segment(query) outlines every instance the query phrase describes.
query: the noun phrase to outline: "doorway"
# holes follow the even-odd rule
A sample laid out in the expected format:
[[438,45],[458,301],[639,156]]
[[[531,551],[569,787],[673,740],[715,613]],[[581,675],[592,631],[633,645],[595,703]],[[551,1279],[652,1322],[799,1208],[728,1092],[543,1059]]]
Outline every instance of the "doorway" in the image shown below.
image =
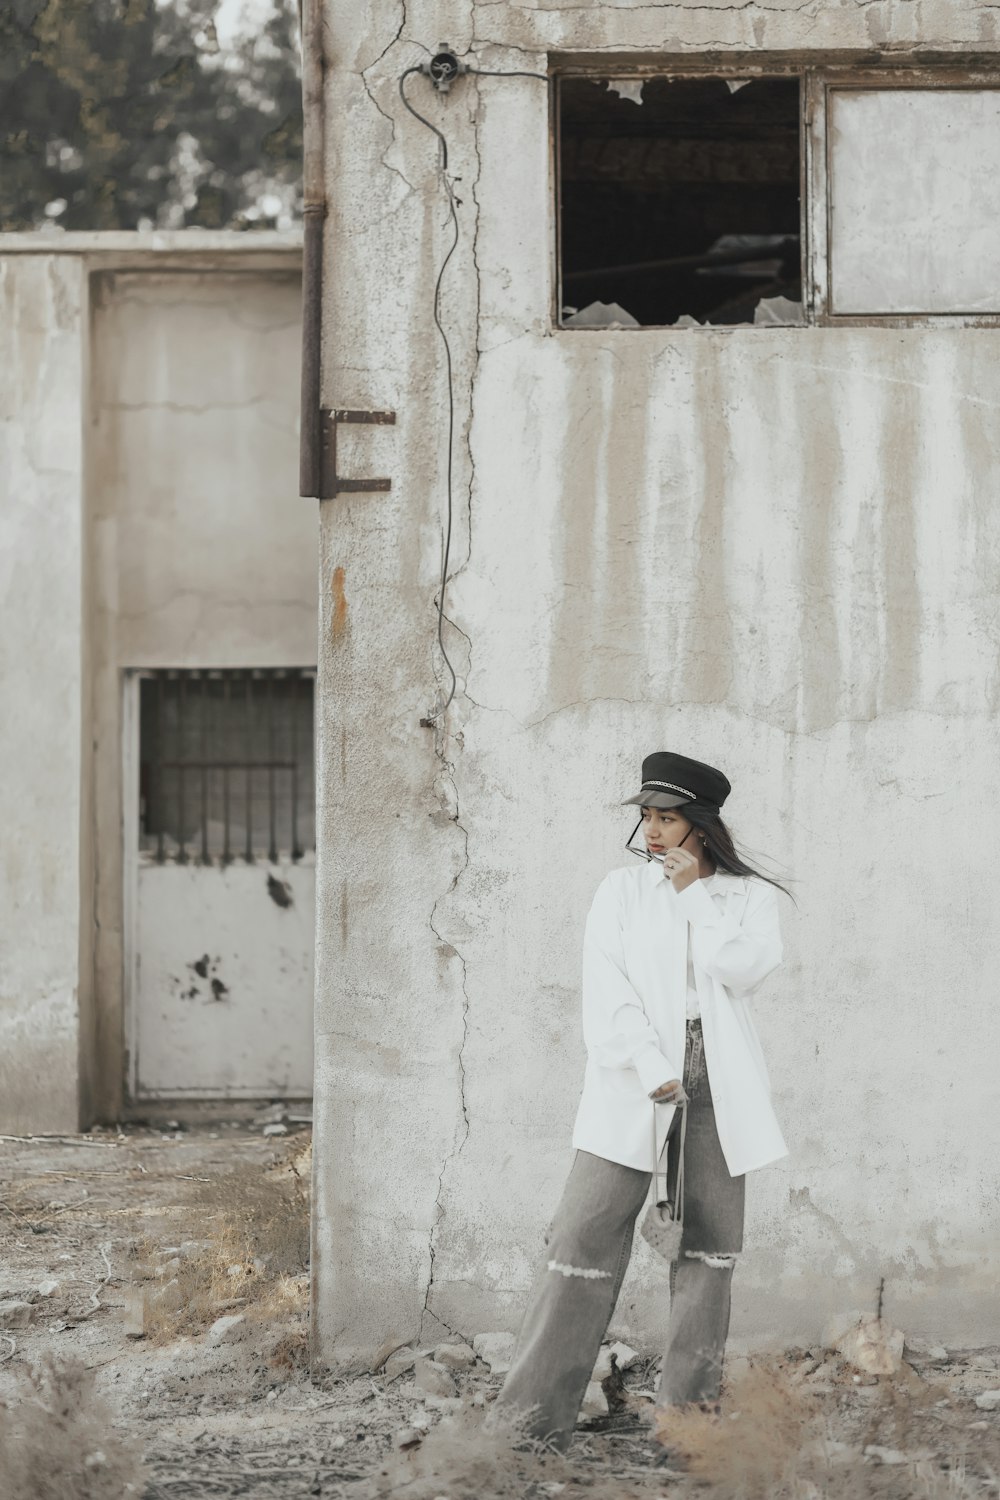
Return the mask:
[[313,748],[314,668],[133,670],[125,673],[125,964],[128,1091],[132,1100],[306,1097],[311,1095],[315,848],[314,752]]

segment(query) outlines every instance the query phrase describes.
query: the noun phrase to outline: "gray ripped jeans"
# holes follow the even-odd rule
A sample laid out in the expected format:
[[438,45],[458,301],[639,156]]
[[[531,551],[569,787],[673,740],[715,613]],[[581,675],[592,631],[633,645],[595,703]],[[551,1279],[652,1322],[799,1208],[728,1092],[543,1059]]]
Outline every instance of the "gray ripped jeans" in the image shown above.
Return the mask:
[[[563,1451],[570,1443],[582,1400],[615,1307],[630,1257],[636,1219],[648,1192],[652,1174],[577,1150],[550,1229],[546,1249],[532,1287],[518,1335],[513,1361],[495,1404],[528,1413],[526,1431]],[[669,1267],[670,1315],[656,1404],[665,1406],[718,1398],[724,1353],[730,1318],[731,1285],[736,1255],[743,1247],[745,1175],[731,1176],[719,1143],[699,1019],[687,1021],[683,1084],[689,1099],[685,1148],[684,1225],[680,1258]],[[667,1141],[667,1193],[673,1202],[678,1167],[680,1110],[675,1111]]]

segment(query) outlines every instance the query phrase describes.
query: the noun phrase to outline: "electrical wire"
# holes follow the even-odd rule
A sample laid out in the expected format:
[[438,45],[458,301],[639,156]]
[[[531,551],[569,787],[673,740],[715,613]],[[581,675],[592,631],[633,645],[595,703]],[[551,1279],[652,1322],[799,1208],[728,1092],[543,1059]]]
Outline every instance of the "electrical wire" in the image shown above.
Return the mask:
[[439,269],[435,284],[433,300],[433,317],[444,346],[447,370],[448,414],[447,460],[446,465],[447,522],[438,603],[438,622],[437,635],[440,652],[451,676],[451,687],[448,696],[437,711],[425,717],[432,721],[440,717],[451,703],[457,687],[457,678],[443,640],[444,605],[453,520],[454,383],[450,343],[440,318],[440,291],[444,272],[459,242],[459,225],[451,183],[447,175],[447,143],[442,132],[414,108],[407,98],[404,87],[406,78],[421,69],[412,66],[399,77],[399,92],[403,103],[410,113],[434,133],[439,143],[439,175],[446,192],[453,231],[453,238]]
[[443,134],[433,123],[417,111],[407,98],[404,87],[406,79],[413,74],[422,72],[421,66],[411,66],[404,71],[400,77],[398,86],[401,99],[407,110],[419,121],[432,131],[439,141],[441,152],[441,170],[447,170],[447,143]]
[[520,70],[504,71],[488,70],[471,67],[466,68],[466,72],[480,76],[499,77],[526,77],[548,82],[550,75]]
[[[446,479],[446,531],[438,605],[438,622],[437,635],[440,652],[451,677],[451,687],[448,696],[436,712],[426,716],[428,723],[440,718],[452,701],[457,687],[457,677],[443,641],[444,605],[453,521],[454,386],[451,347],[440,317],[440,291],[445,270],[459,242],[459,224],[452,185],[447,173],[448,149],[444,134],[412,105],[405,92],[406,78],[424,70],[418,66],[411,66],[401,74],[398,81],[399,94],[405,108],[437,138],[439,149],[439,175],[447,196],[450,218],[453,228],[453,238],[440,266],[435,284],[433,300],[433,318],[443,343],[446,357],[448,401],[448,425]],[[548,81],[548,75],[518,71],[506,73],[467,67],[465,72],[480,76],[503,77],[514,76],[527,77]]]

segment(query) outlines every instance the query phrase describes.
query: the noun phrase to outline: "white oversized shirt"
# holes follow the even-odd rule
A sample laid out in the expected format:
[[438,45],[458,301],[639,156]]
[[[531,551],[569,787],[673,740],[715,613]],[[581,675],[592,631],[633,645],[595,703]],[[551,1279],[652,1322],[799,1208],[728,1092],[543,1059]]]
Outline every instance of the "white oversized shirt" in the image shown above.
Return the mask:
[[[700,1016],[700,1002],[697,991],[697,981],[694,971],[694,965],[690,937],[690,930],[686,936],[687,958],[687,974],[686,1013],[687,1017],[692,1019]],[[708,877],[709,888],[711,889],[710,882],[713,877]]]
[[751,996],[783,958],[776,889],[763,879],[718,872],[677,892],[657,861],[611,870],[597,888],[586,923],[583,947],[583,1031],[588,1059],[572,1140],[574,1147],[638,1169],[653,1170],[651,1112],[656,1120],[658,1153],[662,1148],[675,1106],[653,1103],[648,1093],[682,1074],[686,1036],[688,941],[700,1010],[706,1062],[720,1142],[731,1176],[759,1168],[789,1153],[771,1103],[770,1081],[751,1010]]

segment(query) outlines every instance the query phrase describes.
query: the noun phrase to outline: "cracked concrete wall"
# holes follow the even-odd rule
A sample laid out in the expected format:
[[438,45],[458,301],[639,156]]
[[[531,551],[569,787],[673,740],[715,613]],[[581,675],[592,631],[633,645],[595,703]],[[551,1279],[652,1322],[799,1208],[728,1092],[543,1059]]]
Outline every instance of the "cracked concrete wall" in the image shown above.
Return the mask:
[[75,1131],[78,1121],[78,1050],[80,1010],[89,998],[79,990],[82,898],[83,755],[80,718],[84,668],[81,644],[83,521],[83,436],[79,400],[86,320],[86,285],[78,263],[42,256],[26,260],[0,258],[0,319],[5,356],[0,362],[0,571],[3,601],[0,661],[5,707],[0,719],[0,900],[5,917],[0,927],[0,1132]]
[[[455,519],[445,638],[460,684],[446,718],[424,728],[448,679],[434,646],[445,485],[446,383],[430,297],[450,235],[431,134],[401,108],[396,79],[442,39],[493,68],[544,68],[548,49],[616,53],[741,48],[996,47],[995,15],[984,7],[391,4],[328,0],[326,113],[330,199],[324,296],[324,403],[397,410],[396,428],[352,429],[341,472],[392,475],[391,493],[346,495],[322,505],[313,1355],[331,1368],[363,1367],[386,1342],[516,1327],[566,1171],[583,1066],[578,987],[583,921],[596,883],[624,854],[631,823],[619,805],[649,749],[668,744],[722,765],[735,785],[726,817],[751,860],[794,884],[799,906],[780,896],[787,958],[755,1004],[790,1156],[749,1179],[746,1245],[734,1280],[734,1339],[815,1339],[829,1310],[873,1306],[884,1276],[886,1316],[954,1343],[996,1340],[995,1087],[989,1060],[1000,1036],[992,972],[1000,931],[994,896],[1000,828],[989,809],[1000,704],[996,652],[1000,379],[997,330],[890,328],[575,333],[550,327],[552,218],[546,88],[533,80],[463,79],[445,102],[411,78],[413,103],[447,132],[463,236],[445,276],[442,309],[456,367]],[[666,1330],[665,1289],[640,1243],[611,1329],[652,1349]]]

